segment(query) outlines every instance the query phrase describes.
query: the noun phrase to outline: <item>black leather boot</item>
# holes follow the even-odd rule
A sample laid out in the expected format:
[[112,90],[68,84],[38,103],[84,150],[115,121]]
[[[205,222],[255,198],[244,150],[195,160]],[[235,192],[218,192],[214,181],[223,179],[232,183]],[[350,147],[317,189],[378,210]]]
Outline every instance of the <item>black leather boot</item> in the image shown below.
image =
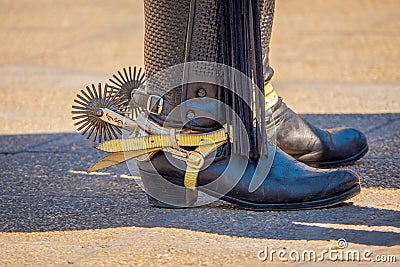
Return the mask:
[[[148,157],[137,162],[144,186],[150,202],[157,207],[176,208],[189,207],[197,204],[197,190],[245,208],[259,210],[295,210],[328,207],[342,202],[358,194],[360,190],[359,179],[356,174],[348,170],[338,170],[324,171],[313,169],[298,162],[280,150],[276,149],[275,158],[271,153],[274,149],[265,138],[264,111],[257,110],[253,113],[250,108],[261,104],[257,98],[257,89],[242,88],[235,82],[234,94],[226,93],[225,89],[206,82],[200,82],[164,91],[158,85],[166,83],[162,82],[148,82],[144,91],[137,90],[132,96],[132,105],[147,109],[150,118],[142,129],[146,130],[145,135],[150,135],[148,140],[144,142],[147,147],[159,139],[163,139],[164,144],[160,151],[156,149]],[[263,82],[261,55],[261,46],[258,10],[258,1],[243,2],[239,0],[203,1],[189,1],[145,0],[146,33],[145,48],[145,64],[147,76],[159,76],[161,80],[169,75],[160,74],[165,69],[176,64],[194,61],[206,61],[221,62],[243,73],[260,88]],[[226,130],[226,140],[222,141],[218,138],[218,145],[209,150],[201,149],[201,142],[209,138],[201,138],[200,143],[186,144],[190,137],[176,137],[181,128],[186,135],[212,134],[216,131]],[[242,138],[243,131],[236,131],[235,119],[220,109],[212,100],[220,100],[233,109],[239,116],[249,139],[248,156]],[[210,70],[203,66],[189,67],[200,77]],[[243,94],[249,96],[250,104],[246,101],[247,105],[236,96],[240,90],[248,90]],[[174,108],[179,106],[177,114],[172,115]],[[156,133],[165,136],[150,138]],[[268,157],[264,154],[267,147]],[[244,47],[253,47],[249,51]],[[211,150],[217,150],[212,156]],[[222,129],[223,124],[229,125]],[[226,71],[222,76],[227,77]]]
[[[367,140],[364,134],[357,130],[352,128],[322,129],[316,127],[288,108],[281,98],[278,98],[272,87],[265,86],[271,89],[268,93],[267,104],[271,107],[273,114],[271,123],[276,127],[276,138],[277,144],[282,150],[300,161],[312,166],[325,168],[336,167],[351,164],[360,159],[368,152],[368,147]],[[269,84],[273,75],[273,71],[269,63],[269,48],[274,14],[275,0],[264,0],[262,6],[261,26],[263,55],[264,73],[265,85]]]
[[352,128],[320,129],[305,120],[299,115],[294,112],[279,98],[278,102],[272,107],[273,114],[271,123],[276,130],[276,137],[277,145],[284,151],[298,160],[312,166],[325,168],[336,167],[351,164],[360,159],[368,152],[368,147],[367,140],[364,134],[357,130]]
[[[254,177],[255,171],[260,162],[256,161],[249,162],[240,156],[234,155],[230,157],[222,155],[215,159],[209,167],[199,173],[197,180],[197,185],[195,189],[214,197],[219,198],[242,208],[254,210],[297,210],[321,208],[333,206],[351,198],[360,192],[359,177],[354,173],[347,170],[335,170],[325,171],[314,169],[298,162],[278,149],[269,172],[265,172],[263,181],[259,187],[253,191],[249,189]],[[171,164],[168,158],[164,152],[158,152],[150,161],[138,163],[140,173],[150,203],[156,207],[169,208],[185,208],[195,204],[195,199],[188,202],[187,190],[184,185],[185,171],[181,168],[177,168],[175,164]]]

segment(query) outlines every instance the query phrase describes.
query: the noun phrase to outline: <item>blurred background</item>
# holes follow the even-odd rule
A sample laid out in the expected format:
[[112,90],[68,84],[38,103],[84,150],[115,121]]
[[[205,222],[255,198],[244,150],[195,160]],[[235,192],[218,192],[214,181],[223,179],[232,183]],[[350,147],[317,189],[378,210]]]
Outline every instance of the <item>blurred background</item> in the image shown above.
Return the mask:
[[[72,101],[76,93],[91,83],[106,82],[111,75],[121,68],[132,65],[143,66],[143,4],[141,0],[76,0],[72,1],[54,0],[0,0],[0,109],[0,134],[72,132],[74,128],[70,114]],[[345,114],[400,113],[400,0],[355,0],[347,1],[325,0],[278,0],[272,40],[271,61],[276,73],[273,81],[277,90],[294,110],[300,113],[325,114]]]

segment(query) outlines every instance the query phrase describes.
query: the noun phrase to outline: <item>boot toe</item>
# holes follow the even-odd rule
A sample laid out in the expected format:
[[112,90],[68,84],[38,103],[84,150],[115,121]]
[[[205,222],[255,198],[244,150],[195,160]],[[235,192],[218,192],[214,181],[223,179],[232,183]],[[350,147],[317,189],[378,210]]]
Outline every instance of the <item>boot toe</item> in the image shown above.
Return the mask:
[[365,135],[360,131],[356,129],[352,128],[345,128],[338,132],[339,135],[346,141],[346,145],[350,145],[350,147],[352,147],[354,151],[358,151],[362,150],[366,145],[367,147],[367,139]]
[[[320,153],[308,154],[307,163],[312,166],[322,168],[332,168],[352,164],[363,157],[369,150],[366,136],[361,132],[352,128],[338,128],[334,129],[325,130],[328,137],[324,143],[323,141],[323,149]],[[298,159],[302,161],[302,158]]]
[[345,192],[349,191],[356,187],[359,187],[360,183],[360,179],[358,175],[354,172],[350,170],[335,170],[331,172],[330,177],[327,187],[326,192],[326,196],[324,197],[331,197],[342,194]]
[[362,132],[355,129],[351,129],[356,133],[353,133],[357,136],[355,140],[355,146],[359,148],[359,150],[363,149],[364,147],[368,146],[368,144],[366,136]]
[[365,150],[369,149],[366,136],[361,132],[353,128],[345,128],[343,129],[333,130],[332,133],[334,145],[335,148],[333,150],[335,155],[338,160],[342,159],[354,158],[354,160],[358,159],[360,154],[365,154]]

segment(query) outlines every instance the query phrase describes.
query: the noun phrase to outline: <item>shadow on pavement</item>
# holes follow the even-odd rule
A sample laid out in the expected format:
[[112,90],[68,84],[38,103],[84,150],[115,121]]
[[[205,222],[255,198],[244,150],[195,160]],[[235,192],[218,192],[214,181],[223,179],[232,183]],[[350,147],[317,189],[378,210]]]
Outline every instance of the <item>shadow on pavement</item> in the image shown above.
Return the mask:
[[[223,202],[217,202],[206,207],[183,210],[170,210],[153,208],[148,205],[144,194],[134,180],[125,178],[121,175],[129,173],[125,165],[114,167],[104,171],[101,175],[85,175],[82,171],[103,155],[93,149],[93,145],[78,134],[72,133],[20,135],[0,136],[0,232],[34,232],[100,229],[127,226],[177,228],[231,236],[288,240],[333,240],[344,238],[350,242],[369,245],[391,246],[400,244],[400,211],[358,206],[348,203],[329,209],[294,212],[257,212],[241,210]],[[304,115],[307,119],[320,126],[331,127],[342,125],[358,128],[367,133],[370,143],[371,151],[364,160],[351,167],[361,174],[364,188],[373,188],[400,189],[399,171],[400,167],[399,149],[400,143],[400,114],[342,115]],[[331,228],[322,224],[338,224],[346,226],[380,226],[380,231]],[[399,195],[393,195],[397,200]],[[368,203],[371,207],[375,203]]]

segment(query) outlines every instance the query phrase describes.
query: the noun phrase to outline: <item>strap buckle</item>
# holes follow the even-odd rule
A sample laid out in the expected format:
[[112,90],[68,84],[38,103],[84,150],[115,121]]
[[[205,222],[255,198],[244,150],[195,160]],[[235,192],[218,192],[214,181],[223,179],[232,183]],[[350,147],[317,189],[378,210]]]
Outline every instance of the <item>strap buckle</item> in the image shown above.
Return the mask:
[[187,166],[192,168],[195,169],[201,169],[204,165],[205,161],[203,155],[200,153],[196,151],[187,151],[183,149],[179,150],[169,147],[167,147],[163,149],[163,150],[172,154],[173,157],[186,162]]
[[[147,111],[151,114],[156,115],[160,115],[162,111],[164,102],[163,98],[161,96],[153,95],[149,95],[147,102]],[[153,111],[153,107],[156,106],[157,106],[157,111],[155,112]]]
[[190,167],[198,170],[201,169],[204,165],[205,161],[204,158],[202,154],[196,151],[189,151],[187,157],[186,162],[189,168]]

